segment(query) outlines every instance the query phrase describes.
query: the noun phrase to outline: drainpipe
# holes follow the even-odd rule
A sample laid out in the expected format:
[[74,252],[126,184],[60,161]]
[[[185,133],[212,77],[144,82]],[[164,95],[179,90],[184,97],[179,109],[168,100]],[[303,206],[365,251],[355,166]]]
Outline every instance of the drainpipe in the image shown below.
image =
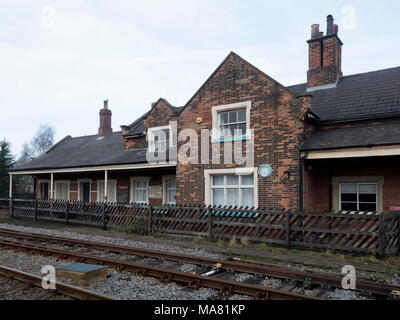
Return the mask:
[[306,151],[304,156],[300,156],[299,164],[300,178],[300,209],[301,211],[304,210],[304,160],[307,158],[308,152]]

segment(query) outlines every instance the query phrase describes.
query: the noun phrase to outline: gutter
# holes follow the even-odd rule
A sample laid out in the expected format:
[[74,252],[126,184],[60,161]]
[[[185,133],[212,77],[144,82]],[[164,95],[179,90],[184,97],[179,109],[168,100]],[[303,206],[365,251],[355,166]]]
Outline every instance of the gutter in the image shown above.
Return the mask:
[[321,151],[337,150],[342,149],[361,148],[370,148],[384,146],[393,146],[400,145],[400,141],[398,142],[392,143],[372,144],[355,145],[347,146],[328,147],[324,148],[320,148],[312,149],[304,148],[300,147],[299,151],[304,152]]
[[49,168],[27,169],[23,169],[19,170],[9,171],[9,174],[18,175],[30,174],[32,175],[36,174],[55,173],[66,173],[87,172],[91,172],[109,170],[107,171],[128,170],[146,169],[157,168],[172,167],[176,167],[176,161],[170,161],[172,162],[167,162],[151,164],[147,163],[132,164],[122,165],[96,166],[80,167],[58,168]]
[[330,124],[334,124],[347,123],[363,121],[372,120],[384,119],[391,118],[398,118],[400,117],[400,113],[398,112],[394,112],[396,113],[387,113],[380,115],[373,115],[375,116],[368,115],[355,118],[356,117],[349,118],[345,118],[337,120],[321,120],[320,123],[321,125]]

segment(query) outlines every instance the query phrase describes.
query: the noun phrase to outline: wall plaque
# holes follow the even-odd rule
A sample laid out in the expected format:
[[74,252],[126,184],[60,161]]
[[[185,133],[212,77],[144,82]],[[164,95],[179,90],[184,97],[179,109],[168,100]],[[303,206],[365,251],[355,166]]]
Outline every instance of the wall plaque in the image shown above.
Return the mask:
[[157,185],[155,186],[149,186],[149,192],[148,190],[149,196],[149,198],[156,199],[162,199],[162,185]]
[[272,167],[270,165],[264,164],[260,166],[258,170],[258,175],[263,178],[269,178],[272,174]]

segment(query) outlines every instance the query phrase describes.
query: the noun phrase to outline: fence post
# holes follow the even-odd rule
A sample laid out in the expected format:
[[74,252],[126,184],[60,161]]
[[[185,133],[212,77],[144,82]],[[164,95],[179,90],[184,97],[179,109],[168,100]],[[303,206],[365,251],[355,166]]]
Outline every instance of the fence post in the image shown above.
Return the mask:
[[34,218],[34,222],[37,222],[38,210],[38,202],[36,198],[35,200],[35,205]]
[[148,236],[150,236],[152,231],[152,225],[151,227],[152,221],[152,212],[153,210],[151,205],[149,205],[148,208]]
[[10,197],[10,209],[11,217],[14,218],[14,206],[13,197]]
[[106,205],[103,201],[102,206],[102,214],[103,226],[103,230],[107,229],[106,228],[107,221],[106,220]]
[[378,220],[379,222],[379,254],[380,258],[383,258],[385,254],[385,245],[386,247],[385,238],[385,222],[384,217],[385,219],[384,212],[382,212],[379,216]]
[[52,218],[53,218],[53,205],[54,199],[51,199],[50,202],[50,213],[49,217]]
[[285,215],[285,234],[286,246],[289,250],[290,248],[290,217],[289,212],[286,212]]
[[213,240],[214,236],[213,231],[213,210],[212,208],[208,208],[208,226],[209,240]]
[[66,202],[65,215],[66,225],[69,225],[69,201]]
[[304,214],[303,216],[304,211],[301,211],[300,213],[301,231],[302,229],[301,234],[300,242],[303,242],[304,238]]
[[397,223],[398,239],[397,244],[398,248],[397,252],[400,256],[400,213],[397,213],[397,217],[398,225]]

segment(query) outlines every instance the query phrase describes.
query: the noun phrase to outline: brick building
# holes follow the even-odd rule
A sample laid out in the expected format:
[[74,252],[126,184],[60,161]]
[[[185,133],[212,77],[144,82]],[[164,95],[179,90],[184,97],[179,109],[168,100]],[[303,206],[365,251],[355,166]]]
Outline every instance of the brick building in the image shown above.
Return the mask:
[[[131,124],[121,126],[121,131],[113,132],[111,126],[111,113],[106,100],[100,112],[100,127],[97,135],[72,138],[68,135],[39,158],[26,165],[14,168],[10,175],[28,174],[36,178],[36,197],[90,201],[114,201],[122,203],[179,204],[183,203],[246,206],[294,209],[307,208],[327,210],[375,211],[400,209],[400,171],[395,167],[400,157],[400,67],[343,77],[341,65],[343,43],[338,36],[338,26],[334,24],[332,16],[328,16],[326,34],[319,31],[319,25],[312,25],[309,45],[309,63],[306,83],[285,87],[231,51],[224,60],[186,104],[177,108],[162,98],[152,104],[150,110]],[[176,138],[187,128],[198,135],[189,139],[201,145],[201,131],[214,129],[213,133],[207,137],[208,145],[195,153],[183,151],[191,159],[199,159],[198,163],[182,163],[177,153],[188,141]],[[252,165],[219,162],[213,158],[216,154],[223,159],[227,156],[226,147],[234,141],[241,144],[245,153],[249,141],[253,141],[254,161]],[[165,161],[150,162],[146,156],[150,153],[166,155]],[[267,176],[260,175],[260,168],[267,168]],[[204,152],[211,160],[203,162]]]

